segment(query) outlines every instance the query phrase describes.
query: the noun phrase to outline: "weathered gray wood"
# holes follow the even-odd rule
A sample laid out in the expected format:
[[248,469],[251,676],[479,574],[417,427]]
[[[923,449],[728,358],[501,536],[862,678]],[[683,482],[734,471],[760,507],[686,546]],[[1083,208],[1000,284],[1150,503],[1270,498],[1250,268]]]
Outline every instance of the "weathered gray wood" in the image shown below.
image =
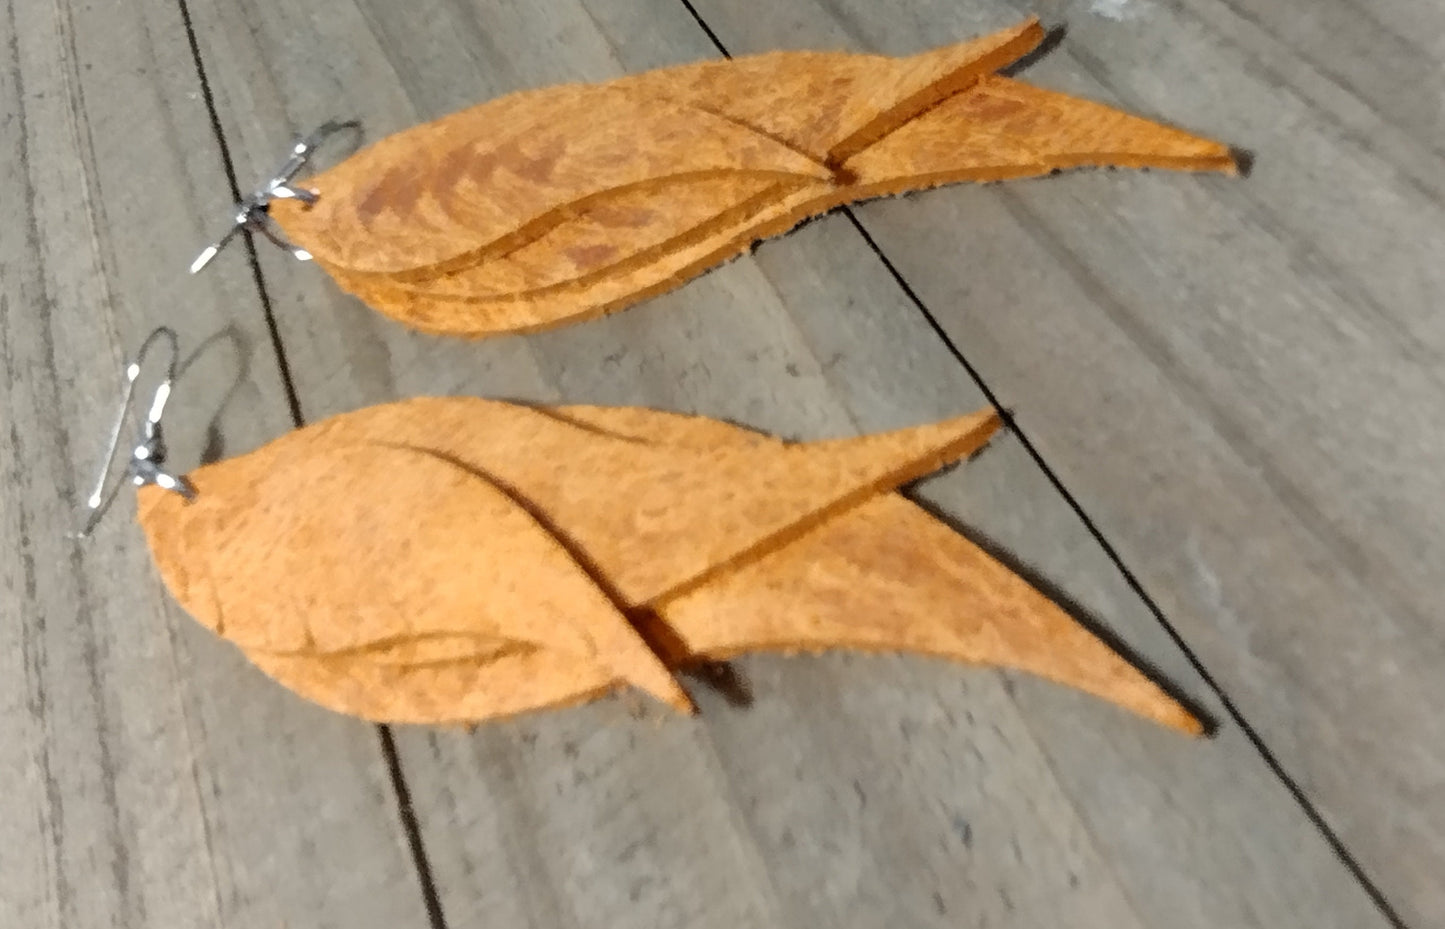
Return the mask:
[[[1445,243],[1438,99],[1444,87],[1435,57],[1407,54],[1412,43],[1438,44],[1445,18],[1437,5],[1400,2],[1390,8],[1415,14],[1408,33],[1390,38],[1367,5],[1236,2],[1110,4],[1128,15],[1102,19],[1083,4],[1045,4],[1071,24],[1069,41],[1028,74],[1039,83],[1116,102],[1254,147],[1260,158],[1249,181],[1094,174],[990,190],[957,190],[860,209],[864,223],[983,373],[1195,649],[1407,920],[1425,926],[1445,920],[1445,773],[1445,648],[1438,622],[1445,502],[1440,307],[1445,277],[1434,257]],[[864,2],[789,4],[784,9],[710,0],[699,5],[705,19],[739,52],[786,44],[836,44],[906,53],[1019,15],[994,8],[981,15],[951,4],[920,5],[912,16]],[[1260,29],[1258,19],[1274,21],[1280,37]]]
[[[809,659],[753,658],[738,664],[755,692],[751,709],[734,709],[704,691],[699,721],[675,720],[622,700],[486,726],[474,733],[401,731],[398,738],[445,911],[452,926],[501,921],[532,925],[932,925],[1381,926],[1370,901],[1235,728],[1210,743],[1189,742],[1050,685],[914,659],[832,656]],[[262,257],[304,410],[312,418],[403,395],[458,392],[552,400],[647,404],[727,416],[790,435],[817,436],[917,422],[978,406],[981,396],[846,222],[823,220],[671,295],[598,323],[523,339],[467,343],[416,336],[343,297],[316,271],[268,251]],[[531,4],[327,0],[300,8],[226,4],[198,11],[197,29],[227,135],[243,171],[265,171],[290,133],[335,116],[363,116],[372,138],[518,87],[605,76],[713,54],[705,36],[680,4],[554,1]],[[926,484],[928,497],[1050,578],[1206,704],[1208,691],[1071,512],[1014,443],[1006,439],[976,463]],[[769,29],[793,15],[800,30],[823,20],[816,10],[794,3],[752,6]],[[890,12],[926,24],[933,7]]]
[[0,8],[0,372],[6,449],[0,486],[0,689],[0,925],[20,927],[269,926],[417,926],[426,920],[372,728],[290,701],[170,603],[153,572],[128,493],[91,541],[70,540],[119,400],[122,359],[159,322],[177,327],[186,353],[215,338],[178,385],[169,424],[174,464],[191,467],[200,455],[239,452],[288,427],[287,410],[248,270],[237,264],[195,281],[184,273],[198,239],[213,235],[230,199],[175,4],[110,4],[97,7],[15,1]]

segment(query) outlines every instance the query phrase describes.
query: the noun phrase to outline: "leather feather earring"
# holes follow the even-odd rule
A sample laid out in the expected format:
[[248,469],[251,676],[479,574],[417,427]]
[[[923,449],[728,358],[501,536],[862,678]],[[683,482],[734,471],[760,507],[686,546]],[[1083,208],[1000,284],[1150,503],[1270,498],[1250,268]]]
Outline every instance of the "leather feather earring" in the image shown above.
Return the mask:
[[1179,170],[1236,172],[1236,161],[1228,147],[1106,107],[1030,86],[995,73],[1037,48],[1045,34],[1036,18],[992,35],[907,58],[825,52],[781,52],[667,68],[598,84],[559,86],[515,93],[390,136],[308,180],[305,192],[285,172],[241,207],[238,222],[268,207],[273,221],[346,290],[405,324],[434,333],[476,337],[548,328],[608,313],[674,287],[807,218],[850,202],[958,182],[1006,180],[1086,166],[1158,167]]
[[[1004,566],[897,493],[896,487],[977,452],[1000,426],[992,410],[892,433],[795,445],[714,420],[638,408],[532,407],[465,397],[415,399],[365,408],[298,429],[248,454],[205,465],[180,478],[160,472],[154,442],[164,401],[153,402],[128,471],[139,487],[138,517],[165,585],[188,612],[284,686],[333,710],[383,722],[441,723],[470,722],[583,701],[622,686],[633,686],[682,711],[692,704],[672,673],[693,664],[759,650],[812,651],[839,648],[908,652],[1024,670],[1106,699],[1160,723],[1197,735],[1201,723],[1167,693]],[[114,495],[91,497],[90,529]]]

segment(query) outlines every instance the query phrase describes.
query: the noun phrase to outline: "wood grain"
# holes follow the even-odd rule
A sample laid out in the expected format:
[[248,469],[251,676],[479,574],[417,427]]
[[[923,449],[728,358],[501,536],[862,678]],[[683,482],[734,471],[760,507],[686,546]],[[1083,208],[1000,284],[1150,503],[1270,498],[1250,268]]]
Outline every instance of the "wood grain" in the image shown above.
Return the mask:
[[[785,926],[790,925],[1378,926],[1386,922],[1237,727],[1204,744],[1178,739],[1050,685],[913,659],[831,657],[738,662],[753,698],[746,710],[699,686],[697,721],[639,718],[620,700],[463,733],[401,730],[397,737],[448,924]],[[799,438],[852,434],[959,413],[981,401],[977,389],[845,219],[831,217],[623,316],[560,332],[477,345],[410,334],[340,294],[315,270],[263,251],[265,275],[305,413],[311,418],[416,393],[470,393],[557,402],[633,403],[700,411]],[[509,5],[437,0],[408,5],[326,0],[305,7],[228,5],[197,11],[197,31],[228,140],[242,170],[265,171],[288,135],[335,116],[363,116],[373,138],[511,90],[569,80],[594,80],[714,54],[706,36],[681,4],[559,1]],[[928,499],[1059,587],[1219,717],[1225,715],[1184,657],[1021,447],[1006,442],[969,466],[925,485]],[[748,7],[759,42],[847,44],[847,32],[806,33],[829,20],[824,8],[796,2]],[[1014,20],[1018,12],[995,7],[964,24],[944,15],[956,5],[907,4],[889,13],[900,25],[967,35]],[[995,224],[981,216],[929,224],[914,214],[907,228],[966,239],[928,262],[954,267]],[[993,267],[970,263],[969,287],[988,293],[1010,277],[1048,272],[993,255]],[[995,314],[1024,326],[1037,296],[1016,287]],[[1116,414],[1098,396],[1066,433],[1092,432]],[[1139,67],[1161,94],[1182,92],[1166,64],[1150,59]],[[1124,479],[1108,449],[1090,444],[1100,481]],[[1208,113],[1151,106],[1191,126],[1209,125]],[[1106,190],[1120,175],[1071,180],[1076,189]],[[1129,195],[1179,182],[1163,176],[1132,181]],[[1049,372],[1018,347],[1014,364]],[[1196,500],[1205,519],[1223,504]],[[1109,199],[1130,216],[1123,190]],[[718,28],[739,25],[741,5]]]
[[[1435,709],[1445,698],[1445,644],[1439,634],[1442,493],[1439,312],[1445,277],[1429,257],[1443,245],[1438,125],[1394,79],[1415,67],[1371,11],[1334,4],[1305,13],[1253,3],[1133,4],[1119,22],[1089,15],[1084,4],[1044,5],[1072,27],[1063,47],[1028,72],[1028,80],[1178,119],[1257,150],[1256,172],[1246,185],[1079,175],[1061,185],[873,204],[859,211],[862,223],[1008,406],[1194,649],[1407,922],[1431,926],[1445,918],[1445,801],[1445,727]],[[898,18],[861,3],[798,5],[766,17],[722,0],[699,4],[703,16],[735,50],[824,42],[897,53],[928,45],[941,30],[976,29],[975,16],[931,6]],[[1444,18],[1427,4],[1396,4],[1416,11],[1420,42],[1438,38]]]
[[[170,423],[173,462],[184,469],[203,456],[243,450],[289,425],[283,396],[247,267],[237,264],[195,281],[184,275],[186,257],[228,210],[226,187],[180,19],[174,4],[80,5],[15,2],[0,8],[0,205],[0,349],[6,450],[0,499],[0,757],[0,924],[8,926],[420,926],[425,918],[373,732],[258,686],[263,679],[168,602],[133,523],[130,494],[86,544],[71,539],[119,398],[122,360],[158,322],[178,327],[187,353],[207,347],[179,382]],[[360,846],[369,852],[321,882],[312,866]]]

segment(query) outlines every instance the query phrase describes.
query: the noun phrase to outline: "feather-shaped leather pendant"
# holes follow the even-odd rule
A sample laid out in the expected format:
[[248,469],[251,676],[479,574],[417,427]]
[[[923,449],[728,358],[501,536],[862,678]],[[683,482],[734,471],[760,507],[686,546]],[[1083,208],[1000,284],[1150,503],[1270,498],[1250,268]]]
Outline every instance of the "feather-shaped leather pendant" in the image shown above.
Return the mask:
[[1034,49],[1045,35],[1036,19],[993,35],[908,58],[821,52],[782,52],[668,68],[595,85],[568,85],[515,93],[386,138],[307,181],[316,200],[282,199],[270,205],[271,218],[347,290],[406,324],[436,333],[476,337],[541,329],[614,311],[672,287],[807,218],[848,202],[951,183],[1011,179],[1093,164],[1234,172],[1235,162],[1228,147],[1096,104],[1033,87],[994,73]]
[[190,498],[151,485],[140,490],[139,517],[167,588],[198,621],[241,648],[257,666],[299,694],[335,710],[379,721],[426,723],[469,722],[581,701],[630,684],[683,711],[692,705],[670,672],[694,663],[762,649],[790,651],[842,648],[915,652],[1025,670],[1092,693],[1167,725],[1197,734],[1200,723],[1161,689],[1010,571],[893,491],[896,487],[978,450],[999,426],[992,411],[888,434],[794,445],[712,420],[633,408],[536,408],[470,398],[425,398],[366,408],[300,429],[248,454],[201,467],[185,478]]

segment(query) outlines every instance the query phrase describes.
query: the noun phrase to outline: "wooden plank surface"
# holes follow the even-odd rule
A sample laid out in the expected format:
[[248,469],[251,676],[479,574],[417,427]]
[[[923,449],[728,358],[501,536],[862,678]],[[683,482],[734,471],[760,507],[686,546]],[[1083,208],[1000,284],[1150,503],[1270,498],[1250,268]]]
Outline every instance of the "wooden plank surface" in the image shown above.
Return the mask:
[[[0,776],[0,924],[8,927],[277,926],[416,926],[426,919],[372,727],[327,714],[282,694],[184,615],[164,593],[133,520],[129,493],[89,542],[70,540],[118,403],[123,361],[150,328],[164,321],[179,330],[186,354],[207,346],[179,382],[168,419],[174,464],[184,470],[202,456],[240,452],[289,427],[286,403],[248,269],[236,263],[200,280],[184,275],[198,236],[212,235],[230,200],[180,17],[174,4],[83,5],[15,1],[0,9],[0,327],[6,447],[0,496]],[[306,862],[341,860],[357,847],[368,851],[319,881]]]
[[[677,720],[621,700],[459,732],[399,731],[397,738],[448,924],[500,921],[534,925],[915,925],[1372,926],[1388,921],[1235,725],[1207,744],[1181,740],[1079,696],[1030,680],[912,659],[833,656],[806,659],[756,658],[737,663],[754,695],[746,710],[702,689],[702,718]],[[703,412],[798,436],[834,435],[917,422],[979,406],[983,397],[845,218],[832,216],[666,297],[607,320],[536,337],[467,343],[413,335],[337,293],[318,271],[263,250],[265,275],[303,411],[310,418],[418,393],[471,393],[532,399],[645,404]],[[196,10],[196,32],[229,146],[248,184],[269,168],[290,134],[333,117],[363,117],[372,138],[516,88],[619,74],[715,53],[683,4],[555,1],[527,4],[327,0],[303,6],[215,4]],[[926,484],[927,498],[1069,595],[1223,719],[1227,714],[1070,508],[1018,444],[1007,438],[977,462]],[[997,5],[959,19],[951,4],[892,4],[887,15],[901,23],[896,41],[838,28],[840,6],[799,2],[702,9],[728,41],[774,45],[925,43],[963,36],[1013,18]],[[928,263],[955,266],[975,248],[1000,268],[969,259],[970,276],[947,279],[986,294],[1026,332],[1034,299],[1011,277],[1015,268],[985,243],[1013,192],[936,193],[899,203],[895,232],[955,241],[948,255],[934,245]],[[1199,181],[1110,175],[1057,182],[1057,199],[1099,196],[1127,217],[1171,196],[1204,197]],[[1175,101],[1168,62],[1135,51],[1141,78],[1161,96],[1156,110],[1220,130]],[[1097,396],[1062,435],[1108,424],[1107,404]],[[1126,483],[1109,451],[1091,440],[1096,480]],[[1007,347],[1018,370],[1050,370],[1033,349],[1016,340]],[[1056,259],[1017,268],[1021,281],[1061,274]],[[1046,307],[1077,299],[1076,290],[1048,283]],[[1230,503],[1224,499],[1194,500],[1207,521]]]
[[[1441,304],[1445,275],[1432,257],[1445,242],[1442,192],[1438,49],[1445,17],[1437,5],[1395,2],[1390,26],[1366,5],[1200,0],[1184,3],[1046,3],[1041,11],[1071,26],[1064,46],[1029,71],[1028,79],[1158,115],[1255,149],[1259,159],[1249,181],[1092,175],[868,205],[857,215],[980,371],[1228,693],[1406,921],[1427,926],[1445,918],[1445,776],[1445,644],[1438,620],[1445,509],[1445,408],[1440,401]],[[945,3],[898,10],[864,2],[794,3],[762,9],[728,0],[700,0],[698,10],[729,48],[739,53],[784,45],[835,45],[903,53],[1023,15],[1024,6],[982,11]]]

